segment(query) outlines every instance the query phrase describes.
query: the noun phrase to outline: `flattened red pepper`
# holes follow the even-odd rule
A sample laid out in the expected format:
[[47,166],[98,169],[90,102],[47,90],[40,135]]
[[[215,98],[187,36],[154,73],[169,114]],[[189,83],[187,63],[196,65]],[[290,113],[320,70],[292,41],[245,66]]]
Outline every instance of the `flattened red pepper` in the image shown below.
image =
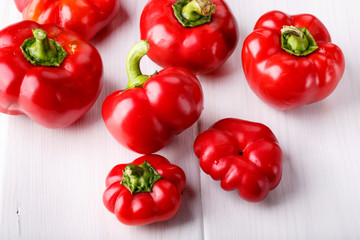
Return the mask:
[[205,74],[215,70],[228,59],[236,47],[238,40],[238,31],[236,21],[227,6],[223,0],[150,0],[146,5],[142,13],[140,23],[141,39],[149,41],[150,47],[148,54],[149,58],[162,67],[181,66],[189,69],[196,74]]
[[251,88],[259,98],[269,105],[280,110],[285,110],[297,108],[303,105],[313,103],[322,100],[332,93],[338,84],[343,74],[345,66],[344,56],[340,48],[331,42],[330,36],[324,25],[314,16],[307,14],[294,15],[292,16],[279,11],[273,11],[265,14],[259,19],[254,28],[254,31],[248,36],[244,42],[242,52],[242,62],[245,75],[248,82]]
[[132,150],[139,153],[146,154],[155,152],[161,149],[169,142],[173,135],[180,133],[195,123],[200,116],[203,109],[203,95],[201,86],[195,75],[187,69],[179,67],[166,68],[155,74],[150,76],[142,74],[139,68],[139,61],[148,52],[149,44],[145,41],[139,41],[130,51],[127,58],[127,71],[129,78],[128,86],[126,90],[122,91],[117,91],[108,96],[103,103],[102,114],[104,121],[109,131],[118,142]]
[[77,33],[62,28],[52,24],[41,25],[32,21],[22,21],[0,31],[0,112],[8,114],[25,114],[39,124],[49,128],[61,128],[70,125],[86,113],[95,102],[101,89],[102,65],[101,57],[94,47],[81,39]]
[[124,224],[129,225],[143,225],[168,220],[175,216],[181,205],[181,193],[185,190],[186,178],[185,174],[181,168],[172,164],[165,158],[159,155],[145,155],[135,160],[129,164],[120,164],[116,166],[111,170],[106,179],[106,189],[103,195],[103,203],[108,210],[116,215],[117,219]]
[[239,119],[227,118],[217,122],[197,137],[194,144],[194,151],[200,162],[200,166],[205,173],[210,175],[215,180],[221,180],[221,186],[224,190],[229,191],[237,189],[240,196],[247,201],[256,202],[264,200],[269,191],[277,187],[281,179],[282,173],[282,152],[277,140],[271,130],[263,124],[241,120]]
[[117,0],[61,0],[14,0],[18,9],[22,14],[24,20],[31,20],[43,24],[53,23],[79,33],[84,40],[89,40],[95,36],[96,34],[113,20],[119,11],[119,1]]

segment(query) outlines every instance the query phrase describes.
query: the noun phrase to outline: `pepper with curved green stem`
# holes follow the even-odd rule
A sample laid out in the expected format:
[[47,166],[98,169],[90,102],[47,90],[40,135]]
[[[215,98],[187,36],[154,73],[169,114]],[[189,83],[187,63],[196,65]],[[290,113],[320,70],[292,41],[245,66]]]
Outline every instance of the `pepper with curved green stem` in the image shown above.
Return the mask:
[[129,52],[127,58],[126,68],[128,73],[129,81],[126,89],[117,91],[109,95],[105,100],[102,107],[102,116],[107,127],[114,138],[122,145],[138,153],[146,154],[155,152],[166,146],[173,136],[180,133],[195,123],[200,116],[203,109],[203,95],[201,86],[195,75],[187,69],[179,67],[166,68],[153,75],[143,75],[139,67],[139,61],[147,52],[149,44],[143,40],[133,46]]
[[63,128],[75,122],[87,112],[95,102],[101,90],[102,62],[100,55],[92,45],[86,42],[76,33],[52,24],[41,25],[32,21],[23,21],[14,24],[0,31],[0,63],[1,67],[0,78],[0,112],[8,114],[25,114],[39,124],[48,128]]
[[320,101],[329,96],[334,90],[342,77],[345,67],[345,61],[344,56],[340,48],[331,42],[330,36],[325,26],[314,16],[309,14],[289,15],[279,11],[272,11],[261,16],[254,28],[254,30],[244,41],[242,52],[242,64],[245,76],[249,85],[259,98],[269,105],[277,109],[284,110],[294,109],[304,105]]
[[226,3],[222,0],[150,0],[146,5],[141,16],[140,25],[141,39],[149,42],[150,48],[147,56],[156,63],[164,68],[174,66],[184,67],[196,74],[204,74],[209,73],[220,67],[231,55],[235,49],[238,41],[238,30],[236,21]]
[[106,189],[103,195],[103,202],[106,208],[116,216],[120,222],[129,225],[143,225],[155,222],[165,221],[175,216],[179,209],[181,204],[181,193],[185,190],[186,178],[184,171],[179,167],[171,163],[165,158],[159,155],[145,155],[136,159],[131,164],[120,164],[116,166],[111,170],[106,179]]

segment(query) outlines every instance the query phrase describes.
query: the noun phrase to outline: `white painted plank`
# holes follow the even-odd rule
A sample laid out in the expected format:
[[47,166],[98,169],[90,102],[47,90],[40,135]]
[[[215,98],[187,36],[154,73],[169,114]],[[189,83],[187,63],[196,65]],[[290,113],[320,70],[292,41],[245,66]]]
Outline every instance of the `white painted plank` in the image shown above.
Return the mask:
[[[121,13],[110,26],[102,32],[102,36],[95,38],[92,42],[98,49],[102,56],[104,65],[104,80],[103,89],[96,104],[85,117],[66,129],[50,130],[37,125],[24,116],[11,117],[6,131],[2,131],[8,147],[2,147],[1,152],[5,156],[1,162],[3,166],[1,185],[0,239],[137,239],[144,238],[161,239],[177,237],[182,239],[191,237],[202,238],[202,219],[199,215],[200,201],[198,194],[200,190],[199,170],[191,152],[192,142],[186,140],[195,138],[197,129],[196,125],[173,140],[168,147],[158,153],[184,169],[187,175],[187,188],[183,194],[183,203],[178,214],[171,221],[140,227],[130,227],[120,224],[115,217],[106,210],[102,203],[102,194],[105,189],[105,177],[115,164],[130,162],[140,156],[122,147],[110,136],[101,118],[101,105],[106,96],[116,90],[125,88],[127,81],[125,62],[127,52],[139,39],[138,25],[141,12],[146,1],[134,1],[122,5]],[[158,67],[145,58],[141,65],[144,72],[154,72]],[[19,14],[10,1],[4,6],[12,9],[8,12],[14,16]],[[6,21],[2,21],[1,27],[5,26]]]
[[[210,177],[202,172],[201,179],[204,213],[204,239],[358,239],[360,235],[360,208],[357,204],[360,200],[360,191],[358,185],[360,178],[359,172],[360,130],[358,122],[360,118],[360,104],[358,92],[360,88],[359,55],[360,49],[354,49],[351,39],[359,39],[360,33],[351,30],[352,24],[359,21],[359,16],[356,12],[360,5],[352,1],[303,1],[299,4],[292,4],[288,1],[254,1],[231,1],[231,5],[239,24],[241,40],[235,54],[221,72],[230,72],[222,81],[203,81],[207,99],[205,110],[201,121],[203,131],[215,121],[225,117],[236,117],[264,123],[272,129],[278,138],[284,152],[284,167],[283,178],[278,188],[271,192],[264,202],[255,204],[246,202],[239,197],[236,192],[226,192],[221,189],[219,182],[213,182]],[[241,71],[240,57],[242,42],[251,31],[258,17],[271,9],[279,9],[291,14],[304,13],[312,13],[317,16],[327,25],[334,42],[342,48],[346,58],[346,71],[342,80],[335,92],[324,101],[287,112],[276,111],[266,106],[251,92]]]

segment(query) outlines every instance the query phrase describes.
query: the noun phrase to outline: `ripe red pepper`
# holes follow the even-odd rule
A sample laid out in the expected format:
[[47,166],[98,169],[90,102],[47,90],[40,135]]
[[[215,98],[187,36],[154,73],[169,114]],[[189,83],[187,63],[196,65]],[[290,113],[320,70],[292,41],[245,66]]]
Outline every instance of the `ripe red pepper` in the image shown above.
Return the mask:
[[345,61],[341,49],[331,42],[330,36],[324,25],[314,16],[308,14],[290,15],[277,11],[273,11],[265,14],[258,20],[252,33],[248,36],[244,42],[242,52],[242,60],[244,72],[247,80],[251,88],[264,102],[273,107],[282,110],[294,109],[303,105],[319,101],[325,98],[333,92],[341,78],[343,74],[345,66]]
[[262,201],[268,195],[269,191],[273,189],[279,184],[282,174],[282,152],[279,146],[276,138],[270,129],[262,124],[238,119],[228,118],[217,122],[197,137],[194,144],[194,151],[200,162],[200,166],[204,172],[208,174],[215,180],[221,180],[221,186],[224,190],[229,191],[237,189],[240,196],[247,201],[255,202]]
[[129,225],[143,225],[168,220],[175,216],[179,209],[181,204],[181,193],[185,190],[186,178],[184,171],[179,167],[170,163],[167,159],[159,155],[145,155],[136,159],[131,164],[120,164],[116,166],[111,170],[106,179],[106,189],[103,195],[103,203],[108,210],[116,215],[117,219],[124,224]]
[[101,88],[102,62],[100,55],[94,47],[81,39],[77,33],[62,28],[52,24],[41,25],[32,21],[22,21],[0,31],[0,112],[8,114],[25,114],[39,124],[49,128],[60,128],[68,126],[77,120],[87,112],[97,99]]
[[122,91],[117,91],[108,96],[103,103],[102,114],[104,121],[109,131],[118,142],[136,152],[146,154],[155,152],[164,147],[175,134],[179,134],[197,121],[203,109],[203,95],[201,86],[195,75],[187,69],[179,67],[174,67],[166,68],[159,72],[149,76],[142,74],[139,68],[139,61],[148,52],[149,44],[145,41],[140,41],[131,49],[127,57],[127,71],[129,78],[128,86],[126,90]]
[[15,3],[18,9],[22,14],[24,20],[32,20],[42,24],[53,23],[79,33],[83,39],[88,40],[92,38],[102,29],[112,21],[119,11],[119,0],[87,0],[89,1],[78,0],[15,0]]
[[236,21],[227,6],[223,0],[182,0],[150,0],[145,7],[142,13],[140,23],[141,39],[149,41],[150,47],[148,54],[149,58],[162,67],[179,66],[187,68],[196,74],[205,74],[214,70],[224,63],[230,56],[236,47],[238,39],[238,31]]

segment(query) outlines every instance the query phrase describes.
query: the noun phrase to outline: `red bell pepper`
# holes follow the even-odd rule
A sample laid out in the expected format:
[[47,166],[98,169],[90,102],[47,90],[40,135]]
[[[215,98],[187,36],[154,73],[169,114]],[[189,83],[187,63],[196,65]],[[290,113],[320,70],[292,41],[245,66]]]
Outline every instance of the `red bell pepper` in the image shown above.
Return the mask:
[[149,41],[150,49],[147,56],[162,67],[179,66],[187,68],[196,74],[205,74],[215,70],[227,60],[234,50],[238,41],[238,31],[236,21],[227,6],[223,0],[149,0],[142,13],[140,23],[141,39]]
[[293,109],[301,106],[319,101],[331,94],[338,84],[343,74],[345,66],[345,61],[341,49],[331,42],[330,36],[324,25],[314,16],[308,14],[290,15],[277,11],[272,11],[263,15],[257,22],[252,33],[248,36],[244,42],[242,52],[242,62],[245,75],[248,82],[252,90],[266,103],[275,108],[283,110]]
[[24,20],[32,20],[42,24],[53,23],[79,33],[85,40],[89,40],[95,36],[96,34],[113,20],[119,11],[119,0],[87,0],[89,1],[78,0],[14,0],[18,9],[22,14]]
[[224,190],[229,191],[237,189],[240,196],[247,201],[255,202],[262,201],[268,195],[269,191],[273,189],[279,184],[282,174],[282,152],[279,146],[276,138],[270,129],[262,124],[238,119],[228,118],[219,121],[210,127],[210,129],[203,132],[196,138],[194,145],[194,151],[200,162],[200,166],[205,173],[210,175],[215,180],[221,180],[221,186]]
[[127,71],[129,78],[128,86],[126,90],[122,91],[117,91],[108,96],[103,103],[102,114],[104,121],[109,131],[118,142],[136,152],[146,154],[156,152],[165,146],[169,141],[173,135],[178,134],[188,128],[197,121],[203,109],[203,95],[201,86],[195,75],[187,69],[179,67],[174,67],[166,68],[159,72],[149,76],[142,74],[139,68],[139,61],[148,52],[149,44],[145,41],[140,41],[131,49],[127,57]]
[[129,225],[143,225],[168,220],[175,216],[179,209],[181,204],[181,193],[185,190],[186,178],[184,171],[179,167],[170,163],[167,159],[159,155],[145,155],[138,158],[129,164],[120,164],[116,166],[111,170],[106,179],[106,189],[103,195],[103,203],[108,210],[116,215],[117,219],[124,224]]
[[0,31],[0,112],[8,114],[25,114],[39,124],[49,128],[60,128],[68,126],[77,120],[87,112],[97,99],[101,88],[102,62],[100,55],[94,47],[81,39],[77,33],[62,28],[52,24],[41,25],[32,21],[22,21]]

